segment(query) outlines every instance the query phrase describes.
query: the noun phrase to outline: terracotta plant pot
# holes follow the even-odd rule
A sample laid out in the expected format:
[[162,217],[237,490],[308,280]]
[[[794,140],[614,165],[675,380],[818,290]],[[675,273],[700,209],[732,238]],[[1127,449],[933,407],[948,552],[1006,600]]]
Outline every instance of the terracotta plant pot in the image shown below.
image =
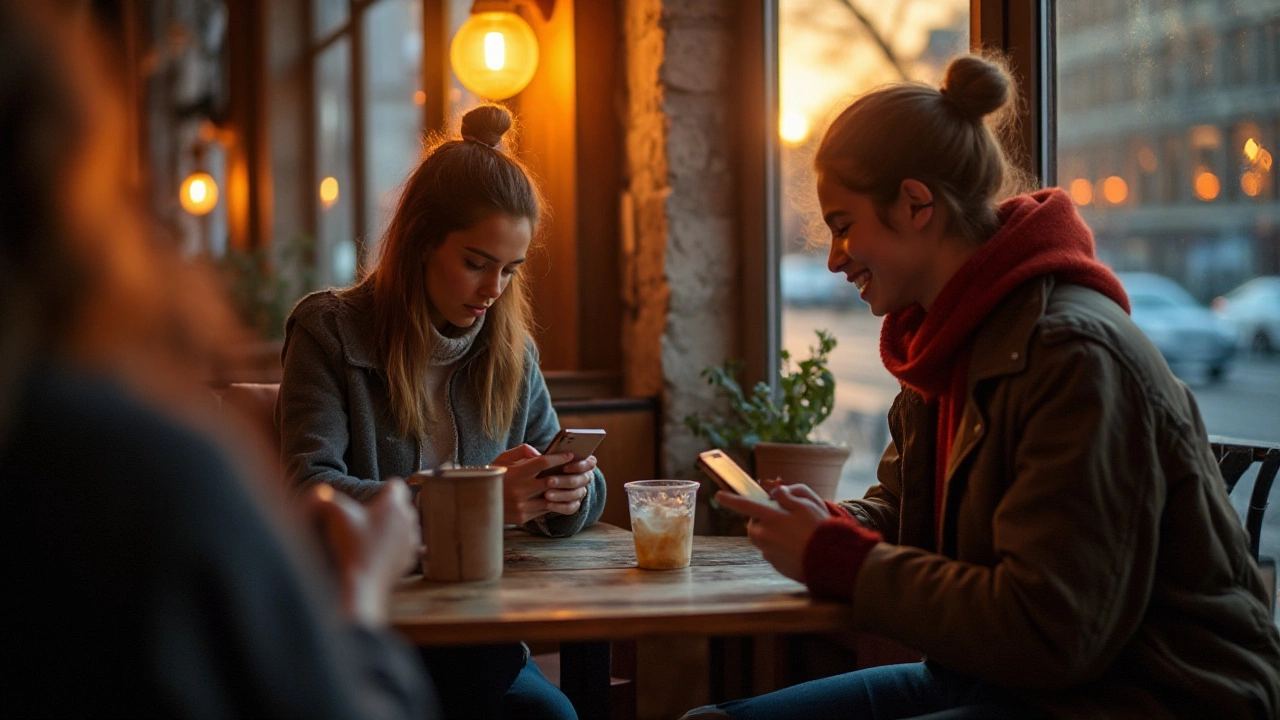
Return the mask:
[[756,476],[763,480],[781,479],[785,484],[804,483],[825,499],[834,501],[843,466],[850,453],[850,448],[823,444],[760,442],[755,446],[754,453]]

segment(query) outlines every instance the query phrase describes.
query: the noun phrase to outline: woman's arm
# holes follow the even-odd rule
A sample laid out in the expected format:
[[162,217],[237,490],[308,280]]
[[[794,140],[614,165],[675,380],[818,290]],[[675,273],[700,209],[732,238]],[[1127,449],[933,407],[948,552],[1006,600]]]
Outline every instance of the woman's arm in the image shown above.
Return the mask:
[[350,443],[343,363],[339,353],[327,351],[308,329],[291,317],[287,325],[283,354],[283,374],[276,410],[276,418],[280,433],[281,456],[285,479],[302,489],[320,483],[326,483],[358,500],[366,500],[378,492],[382,483],[374,480],[357,478],[349,474],[345,458]]
[[424,682],[425,672],[413,651],[386,631],[383,623],[339,619],[330,594],[305,568],[280,531],[239,487],[226,466],[215,461],[185,465],[183,488],[186,536],[169,554],[172,564],[162,575],[148,636],[154,638],[159,679],[174,714],[188,714],[194,708],[216,715],[333,718],[420,718],[430,716],[432,703]]
[[[526,354],[527,415],[522,441],[541,451],[545,450],[560,428],[559,420],[552,406],[545,380],[538,365],[536,353],[530,352]],[[569,515],[549,513],[525,523],[522,527],[530,532],[555,537],[566,537],[571,536],[597,521],[603,512],[606,498],[606,487],[604,475],[599,468],[593,468],[589,485],[577,511]]]

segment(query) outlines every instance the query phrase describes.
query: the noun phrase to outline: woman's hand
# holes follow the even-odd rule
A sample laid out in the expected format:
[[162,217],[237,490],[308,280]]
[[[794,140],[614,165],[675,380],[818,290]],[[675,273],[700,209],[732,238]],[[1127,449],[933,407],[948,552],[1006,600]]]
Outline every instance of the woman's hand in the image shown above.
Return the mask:
[[[570,515],[578,511],[592,481],[596,460],[594,456],[572,462],[572,453],[556,453],[544,456],[526,443],[499,455],[492,464],[508,467],[504,477],[504,523],[521,525],[548,512]],[[539,473],[564,465],[559,474],[538,478]]]
[[804,551],[817,526],[831,517],[830,511],[820,497],[806,485],[778,485],[771,490],[771,497],[780,505],[777,509],[722,490],[715,495],[716,502],[750,517],[747,528],[750,541],[760,549],[763,557],[785,576],[800,582],[805,582],[803,570]]
[[412,504],[408,487],[400,479],[391,479],[365,506],[326,484],[317,485],[310,495],[306,511],[318,529],[323,546],[330,559],[341,588],[343,610],[352,621],[376,627],[385,625],[389,593],[405,572],[413,566],[421,549],[420,526],[417,513]]

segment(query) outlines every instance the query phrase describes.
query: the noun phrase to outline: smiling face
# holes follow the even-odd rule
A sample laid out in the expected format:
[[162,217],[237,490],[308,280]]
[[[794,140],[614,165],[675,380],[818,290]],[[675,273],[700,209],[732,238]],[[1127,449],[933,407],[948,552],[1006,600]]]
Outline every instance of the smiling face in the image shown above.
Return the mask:
[[[906,220],[907,232],[901,232],[882,223],[869,196],[849,190],[828,173],[818,175],[818,198],[824,220],[831,231],[831,249],[827,257],[827,268],[833,273],[842,274],[858,287],[858,291],[876,315],[884,315],[914,304],[927,305],[937,292],[930,293],[933,282],[932,262],[926,237],[911,228],[917,218],[911,218],[910,200],[904,194],[888,213],[890,220]],[[915,209],[915,214],[932,213],[932,208]]]
[[426,253],[426,284],[432,324],[442,332],[449,326],[468,327],[476,322],[507,288],[512,276],[523,263],[532,237],[532,226],[529,219],[512,217],[502,213],[494,213],[466,229],[449,233],[439,245]]

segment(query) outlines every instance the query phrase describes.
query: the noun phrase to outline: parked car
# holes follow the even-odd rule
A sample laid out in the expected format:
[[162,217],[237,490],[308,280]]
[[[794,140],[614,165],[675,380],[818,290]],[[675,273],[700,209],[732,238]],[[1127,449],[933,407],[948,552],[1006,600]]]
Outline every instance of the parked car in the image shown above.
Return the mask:
[[860,296],[856,286],[848,282],[843,275],[831,273],[827,268],[825,255],[814,253],[794,253],[782,256],[780,266],[781,296],[786,305],[799,308],[824,307],[846,309],[850,308],[869,309]]
[[1181,286],[1170,278],[1150,273],[1118,273],[1119,278],[1129,297],[1134,322],[1160,351],[1169,365],[1175,369],[1203,369],[1211,381],[1225,379],[1236,350],[1235,332],[1227,323],[1199,303]]
[[1265,276],[1252,279],[1213,301],[1213,309],[1236,330],[1239,344],[1256,352],[1267,354],[1280,352],[1280,276]]

